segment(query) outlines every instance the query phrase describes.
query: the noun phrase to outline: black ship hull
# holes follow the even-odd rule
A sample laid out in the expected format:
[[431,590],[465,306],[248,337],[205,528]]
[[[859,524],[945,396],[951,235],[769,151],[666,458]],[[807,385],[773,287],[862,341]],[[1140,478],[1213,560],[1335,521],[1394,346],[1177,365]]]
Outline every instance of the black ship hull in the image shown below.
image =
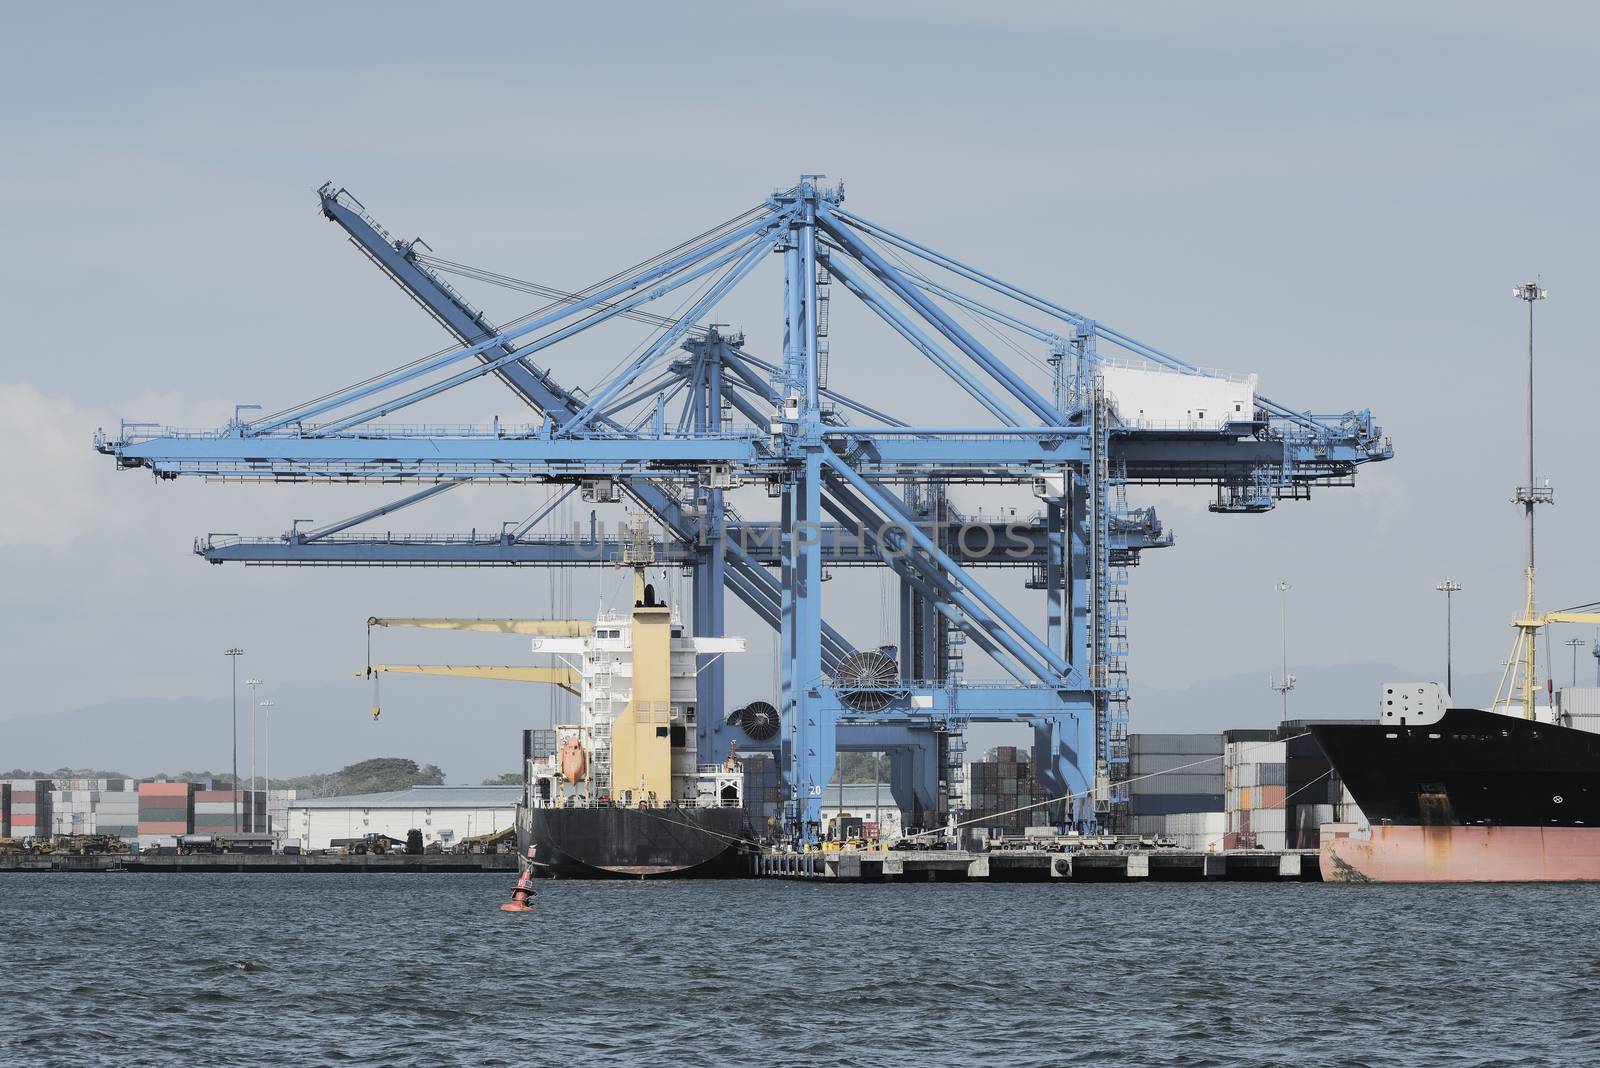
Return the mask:
[[1323,843],[1323,877],[1343,881],[1600,881],[1600,734],[1474,709],[1449,709],[1436,722],[1405,726],[1378,723],[1314,724],[1310,728],[1371,826],[1370,836],[1332,839]]
[[622,807],[564,808],[520,806],[517,813],[519,850],[525,855],[530,845],[536,848],[537,874],[566,878],[611,878],[726,877],[747,873],[747,855],[754,847],[744,808],[626,808]]

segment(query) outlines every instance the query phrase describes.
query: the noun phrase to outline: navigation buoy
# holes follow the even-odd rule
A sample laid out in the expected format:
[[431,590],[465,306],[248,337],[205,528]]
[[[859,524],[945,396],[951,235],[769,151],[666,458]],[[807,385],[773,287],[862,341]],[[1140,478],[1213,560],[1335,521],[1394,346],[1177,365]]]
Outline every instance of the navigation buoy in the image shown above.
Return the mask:
[[512,900],[500,906],[501,911],[517,913],[533,912],[532,899],[534,895],[533,878],[533,867],[535,863],[535,846],[530,844],[525,858],[522,863],[518,882],[512,893]]

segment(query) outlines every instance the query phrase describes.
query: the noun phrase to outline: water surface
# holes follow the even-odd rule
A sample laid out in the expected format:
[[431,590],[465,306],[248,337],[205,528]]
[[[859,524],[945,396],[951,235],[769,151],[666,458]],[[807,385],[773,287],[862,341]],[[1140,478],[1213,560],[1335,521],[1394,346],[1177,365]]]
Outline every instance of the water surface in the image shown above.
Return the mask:
[[533,916],[498,913],[514,878],[505,874],[83,874],[0,874],[0,1063],[24,1065],[517,1065],[1489,1065],[1600,1064],[1600,897],[1594,887],[1401,887],[1252,884],[823,885],[785,882],[541,883]]

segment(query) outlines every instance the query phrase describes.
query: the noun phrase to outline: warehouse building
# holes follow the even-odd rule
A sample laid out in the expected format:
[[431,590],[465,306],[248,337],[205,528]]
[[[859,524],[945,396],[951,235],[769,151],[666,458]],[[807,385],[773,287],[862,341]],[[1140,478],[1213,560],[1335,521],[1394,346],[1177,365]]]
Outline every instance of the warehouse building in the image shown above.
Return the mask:
[[371,834],[383,834],[403,841],[411,829],[421,830],[424,843],[448,847],[464,838],[490,833],[515,825],[515,806],[522,796],[523,787],[513,786],[417,786],[402,790],[350,796],[300,799],[289,802],[282,842],[309,850],[329,849],[333,840],[362,838]]
[[891,839],[900,836],[903,824],[902,813],[895,801],[888,783],[832,783],[825,788],[822,800],[821,817],[825,827],[831,827],[837,818],[858,819],[863,823],[859,834],[869,838]]

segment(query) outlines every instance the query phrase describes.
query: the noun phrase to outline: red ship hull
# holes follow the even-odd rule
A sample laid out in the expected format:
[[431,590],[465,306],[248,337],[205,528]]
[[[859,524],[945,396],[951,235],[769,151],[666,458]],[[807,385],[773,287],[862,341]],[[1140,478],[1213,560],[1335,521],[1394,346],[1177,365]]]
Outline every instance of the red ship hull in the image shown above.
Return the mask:
[[1485,882],[1600,882],[1600,827],[1434,826],[1380,826],[1372,826],[1369,838],[1341,837],[1323,842],[1319,861],[1324,882],[1391,882],[1416,883]]

